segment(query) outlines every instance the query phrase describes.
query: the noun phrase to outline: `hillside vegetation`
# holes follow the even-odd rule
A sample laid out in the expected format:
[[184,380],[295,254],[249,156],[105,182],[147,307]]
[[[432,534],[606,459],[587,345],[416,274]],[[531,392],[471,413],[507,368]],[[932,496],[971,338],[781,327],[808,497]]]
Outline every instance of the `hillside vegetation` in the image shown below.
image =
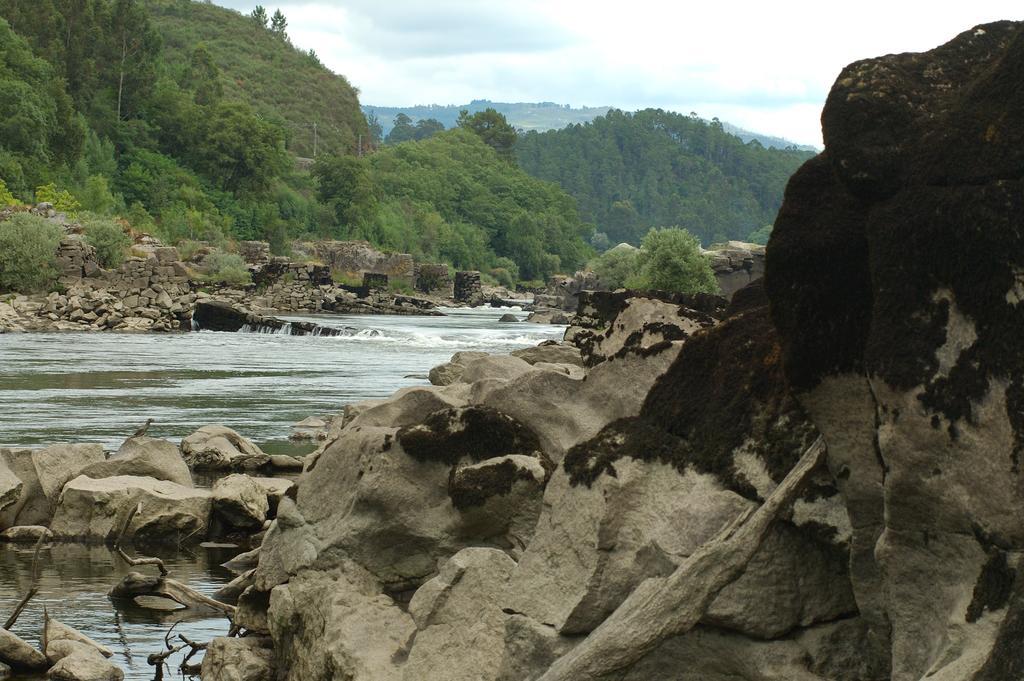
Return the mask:
[[196,46],[201,44],[206,48],[223,77],[224,95],[246,102],[257,112],[282,124],[285,129],[287,150],[301,157],[313,157],[315,143],[318,153],[355,153],[360,136],[369,145],[368,132],[358,99],[358,94],[344,76],[335,74],[321,64],[315,54],[295,48],[290,49],[272,32],[258,25],[252,18],[221,7],[184,0],[144,0],[154,27],[163,39],[163,57],[171,74],[183,75],[188,71]]
[[730,239],[746,240],[772,222],[780,206],[787,179],[813,153],[795,149],[767,149],[755,141],[747,143],[725,132],[721,123],[659,110],[645,110],[631,114],[614,110],[590,123],[542,133],[528,133],[520,137],[516,150],[519,165],[533,176],[556,182],[578,201],[582,218],[597,225],[598,232],[608,237],[601,244],[624,242],[638,244],[651,227],[680,226],[697,235],[705,245]]

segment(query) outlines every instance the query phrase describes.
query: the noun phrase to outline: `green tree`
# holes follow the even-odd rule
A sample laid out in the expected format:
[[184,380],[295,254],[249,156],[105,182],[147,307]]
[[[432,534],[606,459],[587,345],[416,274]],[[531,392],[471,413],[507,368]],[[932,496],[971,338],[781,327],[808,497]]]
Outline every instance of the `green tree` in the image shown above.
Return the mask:
[[378,118],[374,113],[370,113],[366,118],[369,132],[371,145],[375,147],[379,145],[383,142],[383,127]]
[[150,90],[155,78],[157,57],[160,49],[160,38],[151,25],[146,11],[137,0],[115,0],[110,8],[106,27],[108,70],[107,80],[116,93],[116,120],[121,121],[135,113]]
[[312,173],[317,179],[317,195],[322,203],[331,207],[336,219],[337,225],[350,227],[369,224],[376,216],[378,203],[370,173],[369,163],[364,159],[350,156],[324,156],[317,160]]
[[642,240],[641,248],[636,256],[637,274],[625,282],[629,287],[689,293],[717,293],[719,288],[708,258],[702,254],[699,240],[683,228],[651,229]]
[[517,133],[502,114],[492,108],[489,108],[471,115],[465,110],[461,111],[457,123],[458,127],[464,128],[476,134],[487,144],[497,151],[500,156],[507,160],[513,160],[513,153],[517,138]]
[[625,287],[628,282],[633,282],[638,274],[638,255],[639,251],[635,248],[627,246],[617,246],[600,255],[589,263],[590,269],[596,274],[603,285],[613,290]]
[[387,137],[387,143],[392,144],[396,144],[416,139],[416,130],[411,118],[407,115],[403,113],[398,113],[394,119],[392,128]]
[[257,5],[250,15],[251,19],[260,27],[266,29],[268,26],[268,17],[266,9],[261,5]]
[[119,266],[124,260],[127,252],[132,243],[130,237],[126,234],[123,226],[113,219],[92,217],[85,220],[83,226],[86,241],[96,249],[97,259],[102,267],[109,269]]
[[200,125],[201,140],[195,145],[197,166],[200,171],[216,181],[220,188],[229,192],[262,192],[269,189],[273,180],[287,168],[288,158],[284,148],[284,135],[282,130],[254,113],[248,106],[237,102],[222,102],[212,107]]
[[766,245],[773,229],[773,224],[768,224],[750,233],[746,240],[750,243],[762,245]]
[[41,217],[26,213],[17,213],[9,219],[0,223],[0,291],[18,291],[27,293],[45,290],[54,284],[58,275],[56,251],[63,232],[59,226]]
[[277,9],[274,14],[271,20],[270,29],[271,33],[283,40],[287,40],[287,19],[280,9]]
[[431,118],[422,119],[416,123],[415,130],[415,139],[419,140],[426,139],[437,133],[445,130],[444,125],[438,120]]
[[223,96],[223,86],[220,76],[220,71],[207,47],[201,42],[193,51],[188,71],[185,78],[185,86],[193,91],[195,103],[205,106],[219,102]]

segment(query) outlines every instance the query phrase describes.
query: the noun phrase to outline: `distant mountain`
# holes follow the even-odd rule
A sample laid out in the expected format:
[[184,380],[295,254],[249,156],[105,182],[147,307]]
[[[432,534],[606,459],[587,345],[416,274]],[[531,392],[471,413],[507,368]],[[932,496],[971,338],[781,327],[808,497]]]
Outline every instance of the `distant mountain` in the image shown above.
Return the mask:
[[523,130],[541,132],[554,129],[560,129],[572,124],[588,122],[608,112],[610,107],[586,107],[576,108],[551,102],[525,103],[494,102],[487,100],[474,100],[467,104],[461,105],[420,105],[405,107],[389,107],[370,105],[362,105],[365,116],[376,115],[383,128],[385,137],[393,126],[393,120],[398,113],[404,113],[415,121],[427,118],[437,119],[448,128],[454,127],[461,109],[474,113],[492,108],[503,114],[512,125]]
[[[365,104],[361,107],[367,118],[374,114],[381,124],[385,138],[392,128],[395,116],[400,113],[408,115],[414,123],[422,119],[432,118],[439,121],[448,129],[454,126],[461,110],[465,109],[471,113],[493,108],[504,115],[511,125],[527,132],[533,131],[542,132],[561,129],[574,124],[584,124],[608,113],[612,107],[605,106],[576,108],[552,102],[521,103],[494,102],[487,100],[474,100],[466,105],[418,105],[406,107],[388,107]],[[752,132],[731,124],[723,122],[723,129],[746,142],[756,140],[764,147],[782,149],[794,147],[806,151],[819,151],[814,146],[797,144],[783,138]]]

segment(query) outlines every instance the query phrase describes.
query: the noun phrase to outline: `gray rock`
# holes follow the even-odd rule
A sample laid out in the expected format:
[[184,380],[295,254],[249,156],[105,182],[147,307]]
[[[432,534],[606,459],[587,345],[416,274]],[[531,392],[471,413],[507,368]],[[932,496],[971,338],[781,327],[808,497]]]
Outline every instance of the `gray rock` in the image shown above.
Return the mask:
[[46,621],[44,632],[44,639],[47,645],[46,655],[52,662],[56,661],[50,653],[50,646],[59,641],[70,641],[90,647],[104,657],[110,658],[114,654],[112,650],[73,628],[50,616]]
[[339,678],[354,681],[403,681],[401,664],[409,653],[406,647],[416,630],[413,620],[387,596],[379,593],[379,586],[368,573],[348,561],[341,561],[330,571],[306,571],[272,591],[268,618],[280,669],[284,671],[283,681],[332,681]]
[[188,465],[196,469],[211,470],[235,470],[259,468],[269,463],[269,456],[262,452],[256,445],[233,430],[222,425],[207,425],[183,439],[181,443],[181,450]]
[[415,640],[402,674],[406,681],[443,678],[447,681],[471,681],[494,678],[503,660],[506,616],[500,609],[515,562],[502,551],[485,548],[467,548],[456,554],[445,563],[438,576],[422,585],[416,592],[408,607],[416,626]]
[[48,664],[45,656],[19,637],[5,629],[0,628],[0,663],[4,663],[17,671],[38,671],[46,669]]
[[454,354],[449,362],[435,367],[431,369],[428,375],[428,379],[433,385],[442,386],[449,385],[456,382],[462,374],[468,362],[487,356],[489,353],[472,351],[462,351]]
[[8,527],[18,525],[37,525],[49,523],[52,512],[49,502],[43,492],[32,459],[33,449],[0,449],[0,458],[21,482],[22,486],[19,498],[5,509],[0,509],[0,527]]
[[46,540],[51,539],[53,535],[48,527],[35,525],[33,526],[17,526],[9,528],[0,534],[0,541],[15,543],[34,543],[38,541],[41,535]]
[[20,498],[24,486],[21,480],[10,469],[4,460],[0,458],[0,511],[15,504]]
[[48,645],[48,653],[52,650],[56,662],[47,673],[47,678],[59,681],[123,681],[124,673],[90,645],[70,640],[60,640]]
[[466,363],[464,370],[458,380],[463,383],[473,383],[485,379],[496,379],[500,381],[509,381],[533,370],[532,366],[520,358],[507,355],[489,355]]
[[535,365],[540,362],[552,364],[569,364],[582,367],[584,365],[582,355],[578,347],[567,344],[542,344],[537,346],[513,351],[511,355],[522,359],[530,364]]
[[104,450],[100,444],[59,444],[33,451],[31,456],[41,490],[52,507],[55,503],[65,483],[78,476],[85,467],[105,460]]
[[270,509],[266,490],[252,478],[243,474],[232,474],[216,481],[212,487],[213,511],[230,527],[245,530],[253,530],[261,528]]
[[120,476],[150,477],[159,480],[166,480],[189,488],[194,484],[188,467],[176,446],[169,441],[145,437],[134,437],[126,440],[117,451],[105,461],[85,467],[80,474],[96,479]]
[[94,480],[83,475],[66,484],[60,497],[51,527],[56,538],[101,542],[115,539],[131,509],[141,504],[141,511],[136,514],[125,537],[159,542],[200,541],[206,537],[211,507],[211,493],[207,490],[185,487],[171,482],[133,476],[123,476]]
[[286,455],[278,454],[269,456],[269,463],[272,468],[283,471],[301,471],[304,466],[303,461],[297,457]]
[[275,681],[277,670],[274,657],[273,642],[265,637],[248,636],[243,638],[231,637],[218,637],[211,640],[204,657],[202,668],[202,677],[204,681]]

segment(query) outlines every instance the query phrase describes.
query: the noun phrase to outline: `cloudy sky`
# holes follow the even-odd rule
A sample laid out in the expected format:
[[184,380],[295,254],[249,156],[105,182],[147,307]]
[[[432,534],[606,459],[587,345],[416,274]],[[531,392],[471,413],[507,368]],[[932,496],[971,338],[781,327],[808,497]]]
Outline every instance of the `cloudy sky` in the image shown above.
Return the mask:
[[[719,118],[742,127],[820,146],[820,108],[839,70],[852,60],[889,53],[926,50],[977,24],[1000,19],[1024,19],[1024,4],[1017,0],[845,0],[726,2],[715,0],[341,0],[261,0],[271,14],[278,6],[286,14],[293,43],[304,49],[313,48],[328,67],[347,76],[360,89],[362,103],[386,106],[465,103],[473,99],[500,101],[552,101],[574,105],[609,105],[628,110],[655,107]],[[248,0],[214,0],[219,4],[248,13],[257,3]]]

